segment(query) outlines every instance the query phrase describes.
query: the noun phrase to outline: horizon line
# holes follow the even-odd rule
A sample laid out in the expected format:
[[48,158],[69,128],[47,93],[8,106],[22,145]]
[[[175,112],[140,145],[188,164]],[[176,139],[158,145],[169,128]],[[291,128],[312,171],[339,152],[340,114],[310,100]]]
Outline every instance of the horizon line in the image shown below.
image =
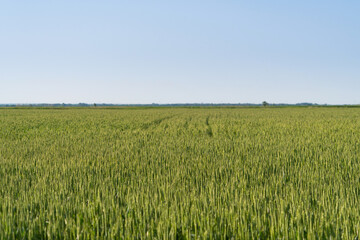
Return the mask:
[[232,103],[232,102],[223,103],[215,102],[200,102],[202,103],[196,102],[189,103],[184,102],[170,103],[115,103],[97,102],[90,102],[64,103],[59,102],[55,103],[48,103],[44,102],[30,103],[0,103],[0,106],[12,106],[16,105],[17,106],[46,105],[50,106],[59,105],[87,105],[92,106],[96,105],[125,106],[134,106],[139,105],[143,106],[147,106],[176,105],[264,105],[264,103],[267,105],[315,105],[322,106],[320,105],[333,106],[353,106],[360,105],[359,103],[347,104],[348,103],[342,104],[336,104],[320,103],[322,104],[310,102],[287,103],[286,102],[274,103],[264,101],[259,103],[243,102]]

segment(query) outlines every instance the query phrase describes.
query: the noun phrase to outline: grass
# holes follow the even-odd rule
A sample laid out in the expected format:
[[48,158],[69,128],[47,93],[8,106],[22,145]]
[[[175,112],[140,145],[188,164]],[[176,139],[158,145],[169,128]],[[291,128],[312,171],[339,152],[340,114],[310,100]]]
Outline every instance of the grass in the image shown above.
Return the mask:
[[159,108],[107,109],[69,108],[65,109],[0,109],[0,239],[189,239],[323,239],[336,238],[353,239],[359,237],[360,223],[360,109],[356,108]]

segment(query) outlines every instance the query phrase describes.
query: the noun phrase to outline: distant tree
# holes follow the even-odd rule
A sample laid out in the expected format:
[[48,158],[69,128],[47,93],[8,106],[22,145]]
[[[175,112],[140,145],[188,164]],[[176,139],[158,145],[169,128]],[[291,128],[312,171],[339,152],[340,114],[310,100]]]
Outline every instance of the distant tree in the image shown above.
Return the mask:
[[267,107],[269,104],[265,101],[262,102],[263,107]]
[[94,105],[95,108],[97,106],[95,102]]

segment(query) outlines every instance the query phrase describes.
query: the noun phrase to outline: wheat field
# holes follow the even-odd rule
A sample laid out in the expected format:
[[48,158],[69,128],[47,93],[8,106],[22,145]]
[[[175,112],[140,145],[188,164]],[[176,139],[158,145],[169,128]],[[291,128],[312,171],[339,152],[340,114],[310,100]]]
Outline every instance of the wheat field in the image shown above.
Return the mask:
[[360,235],[360,108],[160,108],[56,108],[0,109],[0,239],[331,239],[355,239]]

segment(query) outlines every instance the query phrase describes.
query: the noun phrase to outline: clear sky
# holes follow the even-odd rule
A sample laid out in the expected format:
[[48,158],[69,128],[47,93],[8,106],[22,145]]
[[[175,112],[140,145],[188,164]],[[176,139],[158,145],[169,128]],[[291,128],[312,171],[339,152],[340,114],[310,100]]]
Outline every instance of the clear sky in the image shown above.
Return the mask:
[[269,1],[211,0],[152,1],[88,0],[31,0],[0,0],[0,103],[138,103],[259,103],[265,100],[271,103],[286,103],[309,102],[336,104],[360,104],[360,1],[350,0],[345,1],[317,0],[292,1],[284,0]]

